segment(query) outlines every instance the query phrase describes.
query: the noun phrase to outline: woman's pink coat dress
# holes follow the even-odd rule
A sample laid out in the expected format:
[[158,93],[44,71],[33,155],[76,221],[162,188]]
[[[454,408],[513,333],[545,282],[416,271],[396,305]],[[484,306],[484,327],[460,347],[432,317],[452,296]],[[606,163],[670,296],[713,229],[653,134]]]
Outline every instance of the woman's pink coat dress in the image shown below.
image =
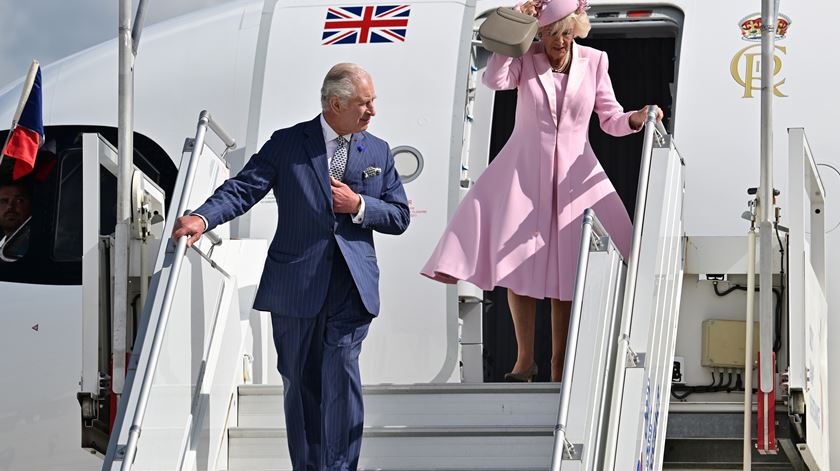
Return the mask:
[[580,245],[582,212],[591,206],[622,254],[627,258],[633,229],[625,208],[593,152],[588,141],[589,118],[593,110],[597,113],[603,130],[612,136],[623,136],[633,132],[629,125],[629,115],[616,100],[608,73],[607,53],[575,44],[568,78],[552,71],[542,45],[537,43],[521,58],[513,59],[493,54],[483,75],[483,83],[495,91],[518,88],[515,127],[507,143],[461,202],[432,255],[422,270],[422,274],[448,284],[464,279],[487,291],[497,286],[506,287],[521,295],[568,300],[572,298]]

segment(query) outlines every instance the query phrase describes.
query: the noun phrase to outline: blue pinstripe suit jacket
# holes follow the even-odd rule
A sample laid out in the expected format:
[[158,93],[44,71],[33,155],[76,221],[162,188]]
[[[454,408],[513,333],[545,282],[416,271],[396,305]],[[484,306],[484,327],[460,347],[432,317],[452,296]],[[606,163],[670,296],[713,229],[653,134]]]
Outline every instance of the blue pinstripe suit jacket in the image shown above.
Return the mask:
[[[344,182],[365,200],[365,214],[363,224],[353,224],[350,215],[333,213],[326,151],[319,116],[314,120],[276,131],[268,142],[252,157],[239,174],[223,183],[206,202],[194,211],[206,218],[210,229],[243,214],[272,190],[277,200],[278,218],[276,233],[270,245],[261,280],[254,303],[255,309],[293,317],[315,317],[323,305],[326,297],[335,247],[339,248],[346,261],[367,310],[373,315],[378,315],[380,306],[378,286],[379,272],[373,240],[373,231],[397,235],[405,231],[409,223],[409,209],[403,186],[395,169],[393,157],[386,142],[366,132],[352,134]],[[374,166],[383,170],[380,175],[363,178],[363,170]]]

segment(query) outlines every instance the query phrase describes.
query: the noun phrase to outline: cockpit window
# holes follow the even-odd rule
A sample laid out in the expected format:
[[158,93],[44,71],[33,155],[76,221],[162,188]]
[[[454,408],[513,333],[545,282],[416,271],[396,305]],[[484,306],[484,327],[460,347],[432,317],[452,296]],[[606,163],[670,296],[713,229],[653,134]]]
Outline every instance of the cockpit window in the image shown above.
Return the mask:
[[56,209],[55,225],[53,233],[52,254],[53,260],[63,262],[76,261],[81,259],[82,245],[82,226],[81,222],[82,200],[82,150],[70,150],[61,158],[60,167],[57,204]]
[[[77,247],[73,247],[74,234],[80,234],[81,218],[81,151],[74,150],[56,155],[54,144],[50,149],[42,148],[38,153],[34,168],[29,174],[15,180],[12,175],[16,159],[6,158],[0,165],[0,281],[24,283],[65,285],[79,283],[81,276],[81,239],[76,238]],[[55,241],[55,233],[61,233],[60,242]]]

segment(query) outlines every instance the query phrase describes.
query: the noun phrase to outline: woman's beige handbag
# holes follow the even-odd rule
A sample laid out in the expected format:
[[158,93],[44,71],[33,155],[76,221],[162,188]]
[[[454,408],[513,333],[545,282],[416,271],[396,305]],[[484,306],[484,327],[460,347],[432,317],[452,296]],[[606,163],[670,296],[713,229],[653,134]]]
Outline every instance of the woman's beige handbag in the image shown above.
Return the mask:
[[479,33],[483,46],[488,50],[509,57],[520,57],[529,49],[538,30],[537,18],[509,8],[502,7],[497,9],[489,15],[479,28]]

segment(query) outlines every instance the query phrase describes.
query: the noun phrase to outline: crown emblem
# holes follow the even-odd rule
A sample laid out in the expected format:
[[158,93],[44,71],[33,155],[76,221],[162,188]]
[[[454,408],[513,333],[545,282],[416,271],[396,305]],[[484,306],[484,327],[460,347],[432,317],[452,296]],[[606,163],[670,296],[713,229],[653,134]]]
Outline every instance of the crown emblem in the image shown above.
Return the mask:
[[[761,35],[762,18],[760,13],[753,13],[741,19],[739,25],[741,32],[741,39],[748,41],[761,41]],[[788,28],[792,22],[789,17],[780,13],[777,20],[777,26],[775,36],[775,40],[785,39]]]

